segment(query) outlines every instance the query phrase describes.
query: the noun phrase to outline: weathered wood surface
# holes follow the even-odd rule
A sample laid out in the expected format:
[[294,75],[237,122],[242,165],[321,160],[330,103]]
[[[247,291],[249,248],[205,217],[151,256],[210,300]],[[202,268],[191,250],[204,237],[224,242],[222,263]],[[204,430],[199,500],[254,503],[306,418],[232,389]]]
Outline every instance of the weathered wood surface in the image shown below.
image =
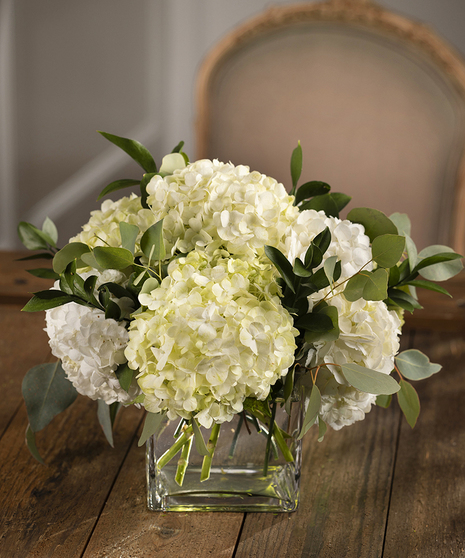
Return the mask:
[[[422,401],[422,414],[414,431],[402,420],[396,404],[386,411],[375,407],[365,421],[339,432],[329,432],[320,445],[312,434],[305,440],[301,507],[295,514],[165,513],[148,512],[145,503],[144,449],[136,447],[142,414],[135,408],[126,409],[118,416],[114,450],[107,445],[98,425],[95,402],[81,397],[36,437],[47,466],[42,466],[30,456],[24,444],[27,418],[20,391],[22,377],[30,366],[46,361],[49,357],[42,315],[20,313],[18,305],[1,305],[0,384],[4,401],[0,407],[0,557],[129,558],[175,557],[274,558],[378,558],[465,556],[465,364],[465,337],[454,332],[417,335],[414,345],[428,353],[432,360],[443,364],[445,370],[418,386]],[[465,289],[458,294],[465,298]]]

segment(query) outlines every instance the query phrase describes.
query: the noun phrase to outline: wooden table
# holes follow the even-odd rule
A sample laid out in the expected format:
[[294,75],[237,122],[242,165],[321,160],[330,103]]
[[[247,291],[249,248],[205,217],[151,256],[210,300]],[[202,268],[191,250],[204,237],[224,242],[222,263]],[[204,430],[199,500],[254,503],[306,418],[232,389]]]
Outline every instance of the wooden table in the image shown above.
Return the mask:
[[403,338],[404,348],[414,345],[445,367],[440,373],[417,386],[423,404],[420,419],[413,432],[402,417],[396,403],[387,410],[374,408],[364,421],[338,432],[329,432],[321,444],[313,432],[305,439],[301,507],[294,514],[241,513],[156,513],[146,510],[144,449],[136,446],[143,416],[136,408],[123,409],[117,420],[114,450],[107,445],[96,418],[96,403],[81,397],[36,437],[47,466],[40,465],[30,455],[23,442],[27,418],[20,391],[22,378],[29,367],[50,359],[42,314],[26,314],[19,311],[26,292],[48,285],[22,273],[27,264],[10,264],[11,254],[0,254],[0,395],[0,558],[52,557],[117,558],[232,558],[372,558],[435,557],[465,557],[465,363],[464,314],[465,278],[455,281],[456,301],[451,306],[445,298],[422,311],[425,319],[412,322]]

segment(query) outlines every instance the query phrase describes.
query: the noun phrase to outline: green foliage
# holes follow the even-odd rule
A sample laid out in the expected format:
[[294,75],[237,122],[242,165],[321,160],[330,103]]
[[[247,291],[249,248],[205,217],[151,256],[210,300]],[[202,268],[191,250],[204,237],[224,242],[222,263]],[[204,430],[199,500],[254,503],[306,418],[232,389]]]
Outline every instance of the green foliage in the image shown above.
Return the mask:
[[374,261],[381,267],[386,268],[390,268],[396,265],[402,256],[405,245],[405,238],[398,235],[387,234],[378,236],[372,241],[372,256]]
[[30,426],[33,432],[38,432],[48,425],[54,417],[65,410],[73,403],[77,396],[77,392],[67,377],[61,365],[60,360],[55,363],[42,364],[35,366],[28,371],[23,380],[22,385],[22,394],[25,401]]
[[18,224],[17,232],[21,241],[26,248],[30,250],[49,250],[51,247],[56,248],[56,240],[46,231],[50,231],[55,238],[57,238],[54,233],[53,227],[55,227],[51,221],[47,218],[44,224],[45,230],[41,230],[29,223],[23,221]]
[[420,412],[420,403],[418,395],[416,391],[412,385],[404,380],[400,380],[400,390],[397,394],[399,405],[409,425],[414,428]]
[[394,213],[388,217],[394,224],[398,230],[398,234],[405,237],[411,235],[411,223],[409,218],[407,214]]
[[68,244],[63,248],[56,253],[53,259],[53,270],[58,274],[64,272],[69,263],[80,258],[84,254],[90,252],[90,248],[86,244],[79,242],[73,242]]
[[35,268],[37,269],[33,269],[27,270],[27,272],[34,276],[41,278],[48,279],[55,279],[55,280],[59,278],[59,275],[49,268]]
[[302,149],[299,140],[297,147],[293,151],[291,158],[291,165],[290,163],[291,171],[291,176],[293,187],[291,192],[291,196],[295,194],[298,181],[300,177],[302,169],[302,162],[303,158],[302,153]]
[[130,250],[125,248],[103,247],[98,246],[93,249],[93,254],[96,261],[99,266],[104,269],[109,269],[122,270],[130,266],[134,263],[134,257]]
[[146,230],[141,239],[140,243],[142,252],[151,262],[154,261],[163,260],[166,255],[163,236],[163,218]]
[[325,194],[329,192],[331,188],[327,183],[319,181],[311,181],[305,183],[299,187],[295,195],[294,205],[298,205],[300,203],[304,200],[317,196]]
[[124,151],[148,173],[157,173],[157,168],[154,159],[150,153],[142,144],[135,140],[130,139],[110,134],[105,132],[99,131],[100,134],[115,145]]
[[139,447],[143,445],[152,435],[156,434],[160,427],[162,423],[166,418],[166,413],[153,413],[147,412],[142,433],[140,438],[138,442]]
[[342,364],[340,367],[345,378],[350,385],[363,392],[378,395],[389,395],[397,392],[400,388],[398,383],[389,375],[354,364]]
[[390,406],[392,399],[392,394],[388,395],[378,395],[376,399],[376,405],[384,408],[388,408]]
[[433,245],[422,250],[418,255],[419,261],[414,270],[418,272],[421,271],[421,275],[427,280],[434,281],[444,281],[456,275],[463,269],[463,265],[461,261],[462,256],[456,253],[450,247],[439,245]]
[[191,418],[191,423],[193,428],[195,445],[198,453],[202,456],[206,456],[210,454],[208,450],[201,432],[199,427],[195,418]]
[[103,400],[98,400],[98,417],[99,423],[110,446],[114,448],[113,433],[113,428],[116,417],[121,405],[119,402],[115,402],[109,405]]
[[97,199],[97,201],[109,194],[122,189],[140,184],[140,180],[134,179],[121,179],[110,183],[102,190]]
[[418,381],[429,377],[441,370],[442,366],[438,364],[431,363],[427,356],[415,349],[410,349],[400,353],[395,357],[395,361],[398,368],[402,375],[410,380]]
[[378,301],[386,299],[387,295],[387,289],[389,274],[384,268],[379,268],[374,271],[362,271],[355,275],[348,281],[344,290],[344,296],[348,301],[353,302],[363,297],[366,300]]
[[398,235],[398,230],[394,223],[382,212],[374,209],[361,207],[353,209],[350,211],[347,217],[352,222],[361,224],[365,227],[365,232],[372,242],[376,237],[387,234]]
[[115,374],[118,380],[121,387],[124,391],[128,392],[134,375],[135,370],[130,369],[127,362],[124,363],[119,365],[115,371]]
[[135,244],[137,237],[139,233],[139,228],[135,225],[124,222],[120,222],[119,225],[120,233],[121,237],[122,247],[130,251],[133,256],[135,252]]
[[54,308],[70,302],[80,302],[72,296],[60,290],[51,289],[44,291],[36,292],[33,296],[22,309],[22,311],[29,312],[34,312],[46,310]]
[[303,437],[314,423],[318,417],[318,415],[321,405],[321,394],[319,388],[315,385],[313,385],[309,397],[306,397],[306,407],[305,414],[302,426],[301,431],[297,439],[299,440],[303,438]]
[[265,248],[265,253],[275,266],[287,285],[294,294],[295,292],[294,279],[295,275],[292,267],[290,263],[284,255],[276,248],[272,246],[267,245]]
[[313,329],[310,327],[303,327],[305,330],[305,341],[308,343],[314,343],[320,341],[330,342],[338,339],[340,332],[338,322],[338,312],[337,307],[319,304],[311,313],[306,315],[299,319],[299,323],[296,327],[300,327],[300,321],[308,316],[314,316],[313,320],[318,317],[319,330],[314,322]]
[[25,434],[25,441],[28,448],[33,457],[40,463],[44,465],[45,463],[39,452],[36,444],[35,435],[29,423]]

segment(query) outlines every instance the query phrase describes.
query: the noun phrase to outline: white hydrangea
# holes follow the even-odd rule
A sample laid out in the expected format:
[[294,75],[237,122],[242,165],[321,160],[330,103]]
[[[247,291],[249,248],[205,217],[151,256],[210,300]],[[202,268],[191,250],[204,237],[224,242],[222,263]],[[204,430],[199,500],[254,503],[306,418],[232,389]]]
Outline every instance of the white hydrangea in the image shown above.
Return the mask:
[[[62,365],[69,379],[78,392],[93,399],[102,399],[108,404],[118,401],[122,403],[129,403],[141,392],[134,380],[128,393],[122,389],[115,374],[116,367],[125,362],[124,351],[129,337],[125,326],[112,319],[106,319],[104,313],[98,309],[85,306],[72,302],[46,311],[46,331],[49,337],[49,344],[53,355],[62,360]],[[84,279],[91,275],[98,275],[96,287],[109,281],[123,284],[126,279],[122,273],[114,270],[107,270],[101,274],[94,272],[82,274]],[[57,281],[54,288],[60,288]]]
[[119,222],[124,222],[138,226],[140,231],[136,240],[136,255],[140,250],[139,242],[142,235],[151,225],[155,224],[157,220],[152,212],[148,209],[142,208],[141,202],[141,198],[133,194],[128,197],[123,197],[115,202],[106,199],[102,204],[101,209],[91,212],[91,216],[89,222],[84,225],[81,232],[68,242],[81,242],[93,248],[97,246],[102,246],[121,247],[121,238],[119,226]]
[[157,221],[164,218],[164,233],[167,250],[173,252],[176,248],[183,253],[187,253],[197,246],[204,247],[213,243],[218,247],[223,246],[232,254],[247,254],[252,255],[263,252],[264,245],[269,244],[278,247],[289,226],[296,218],[299,211],[293,204],[294,197],[288,195],[283,185],[274,179],[257,172],[250,172],[249,167],[222,163],[217,160],[199,160],[165,178],[156,175],[147,186],[148,202],[153,211]]
[[[341,263],[341,280],[348,278],[358,272],[362,266],[370,262],[372,256],[369,237],[365,233],[364,226],[334,217],[329,217],[322,211],[304,210],[299,215],[288,231],[284,242],[285,246],[283,252],[292,264],[297,257],[303,261],[307,250],[312,240],[328,226],[333,240],[324,255],[324,260],[331,256],[337,256]],[[371,263],[363,269],[372,270]]]
[[125,354],[130,367],[139,370],[138,382],[145,396],[144,407],[153,414],[167,409],[169,419],[195,416],[203,427],[231,420],[235,414],[242,411],[244,398],[251,396],[263,400],[268,396],[270,388],[280,377],[286,374],[294,359],[296,330],[291,317],[281,304],[272,266],[257,259],[249,261],[232,258],[227,252],[220,250],[212,256],[200,251],[194,251],[170,263],[169,274],[157,288],[140,296],[140,301],[148,310],[135,316],[129,331],[130,338]]
[[[327,303],[338,308],[340,334],[337,341],[314,343],[315,349],[309,353],[308,363],[312,365],[327,363],[341,364],[352,363],[372,369],[385,374],[390,374],[394,367],[394,358],[398,351],[401,322],[397,313],[389,310],[383,301],[367,301],[360,299],[354,302],[347,301],[342,293],[327,299]],[[322,394],[322,406],[319,414],[330,426],[337,430],[358,420],[362,420],[376,400],[376,396],[364,393],[350,386],[342,375],[339,367],[327,364],[328,372],[321,368],[316,379]]]

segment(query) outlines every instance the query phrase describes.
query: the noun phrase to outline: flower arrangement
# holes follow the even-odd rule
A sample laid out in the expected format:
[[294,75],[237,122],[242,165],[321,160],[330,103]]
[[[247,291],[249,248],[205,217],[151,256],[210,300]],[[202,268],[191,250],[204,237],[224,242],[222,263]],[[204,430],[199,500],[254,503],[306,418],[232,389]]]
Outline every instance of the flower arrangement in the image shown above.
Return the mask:
[[[421,408],[413,383],[441,370],[416,349],[398,353],[403,313],[420,308],[416,294],[418,287],[449,294],[439,283],[461,271],[461,256],[446,246],[431,246],[418,252],[411,237],[408,216],[397,213],[389,217],[369,207],[352,209],[343,221],[338,216],[351,197],[331,191],[327,183],[312,180],[298,187],[303,163],[300,143],[291,156],[292,193],[274,179],[243,166],[206,160],[189,163],[181,142],[163,161],[159,169],[149,151],[136,141],[101,132],[103,136],[131,156],[145,170],[141,179],[122,179],[107,185],[98,199],[125,187],[139,185],[141,194],[104,202],[78,234],[59,250],[56,226],[47,218],[41,229],[21,221],[18,234],[26,247],[40,252],[26,259],[47,258],[54,268],[30,270],[34,275],[55,279],[54,288],[35,293],[22,310],[32,312],[45,310],[50,347],[58,363],[37,365],[27,373],[22,386],[30,423],[25,438],[31,453],[42,462],[34,435],[74,401],[78,393],[98,401],[99,419],[109,443],[113,444],[113,424],[120,407],[134,404],[146,409],[141,445],[166,421],[179,421],[173,444],[157,463],[160,469],[181,452],[175,481],[182,486],[193,440],[203,459],[201,480],[208,480],[221,427],[238,414],[265,431],[269,443],[263,459],[265,472],[274,446],[290,461],[289,434],[275,422],[277,407],[289,412],[295,398],[303,402],[304,416],[295,438],[301,439],[315,424],[321,441],[328,426],[336,430],[363,419],[375,403],[387,408],[394,393],[408,422],[413,428]],[[206,443],[202,429],[212,429]]]

